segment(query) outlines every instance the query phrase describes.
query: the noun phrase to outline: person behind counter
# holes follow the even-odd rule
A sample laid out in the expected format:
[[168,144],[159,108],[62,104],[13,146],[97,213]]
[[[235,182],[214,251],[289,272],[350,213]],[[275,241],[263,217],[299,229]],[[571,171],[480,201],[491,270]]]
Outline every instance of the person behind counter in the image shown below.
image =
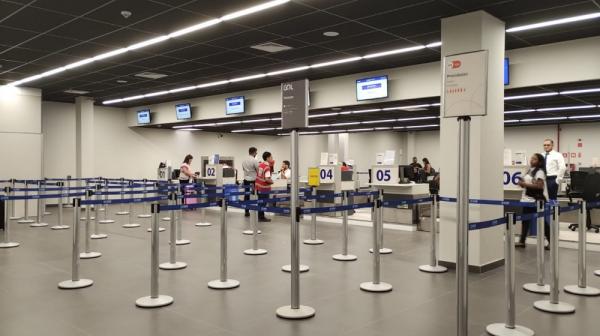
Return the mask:
[[290,161],[286,160],[285,159],[282,163],[281,169],[280,169],[278,177],[280,179],[290,179],[291,177],[291,165]]
[[351,169],[351,168],[346,162],[342,162],[341,171],[343,172],[352,170]]
[[412,168],[415,175],[418,174],[420,168],[421,169],[424,167],[418,162],[418,158],[417,157],[413,157],[412,159],[412,163],[410,163],[410,165]]
[[545,170],[547,173],[547,178],[546,182],[550,201],[551,200],[557,200],[557,195],[559,190],[559,186],[564,176],[566,169],[564,158],[562,154],[554,150],[554,144],[553,140],[549,139],[545,139],[543,143],[544,150]]
[[[249,155],[242,163],[243,173],[244,171],[244,175],[243,186],[249,186],[254,185],[256,178],[259,165],[259,161],[256,158],[257,152],[257,148],[251,146],[248,151]],[[250,213],[248,209],[245,209],[245,217],[249,217]],[[249,195],[245,195],[243,200],[249,200]],[[250,191],[249,189],[245,191]]]
[[[181,195],[185,195],[185,184],[190,183],[190,179],[198,178],[198,175],[194,173],[191,168],[191,164],[194,157],[190,154],[185,156],[185,157],[180,167],[179,181],[181,185],[180,186]],[[182,203],[185,204],[185,197]]]
[[[272,166],[271,162],[275,163],[270,152],[267,151],[262,154],[263,162],[260,162],[257,172],[255,183],[255,187],[258,193],[258,199],[269,199],[269,195],[268,192],[271,191],[271,185],[273,184],[272,175]],[[258,211],[258,220],[261,222],[270,222],[271,220],[266,218],[264,211]]]
[[[539,200],[546,201],[548,200],[548,190],[546,182],[546,164],[544,158],[541,154],[537,153],[530,158],[530,167],[528,171],[518,183],[523,189],[521,201],[524,202],[535,202]],[[536,222],[535,218],[522,222],[521,233],[519,241],[514,246],[523,248],[526,246],[525,242],[528,235],[531,224]],[[526,214],[535,213],[538,209],[535,207],[523,207],[523,213]],[[550,242],[548,222],[545,225],[545,236],[549,243]],[[545,248],[549,250],[549,245]]]
[[423,169],[426,176],[428,176],[432,175],[435,171],[432,167],[428,159],[427,158],[423,158],[422,160],[424,165],[423,164]]

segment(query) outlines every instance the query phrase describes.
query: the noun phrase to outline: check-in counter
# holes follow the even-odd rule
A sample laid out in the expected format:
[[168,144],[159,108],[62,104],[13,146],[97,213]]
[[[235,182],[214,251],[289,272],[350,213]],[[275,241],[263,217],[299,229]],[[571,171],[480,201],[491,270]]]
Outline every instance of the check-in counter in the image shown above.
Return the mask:
[[[203,183],[207,187],[221,187],[236,184],[235,174],[235,170],[222,164],[206,164],[202,177],[198,177],[195,181],[197,183]],[[223,190],[211,190],[207,193],[221,193]],[[214,201],[217,199],[214,197],[209,197],[207,201]]]
[[[317,195],[331,195],[340,193],[344,191],[353,191],[357,189],[357,182],[356,173],[353,171],[342,171],[341,166],[339,165],[319,165],[319,185],[317,188]],[[341,205],[342,201],[341,197],[336,197],[331,199],[317,200],[317,207],[326,207],[330,206]],[[341,212],[324,213],[323,216],[342,216]]]

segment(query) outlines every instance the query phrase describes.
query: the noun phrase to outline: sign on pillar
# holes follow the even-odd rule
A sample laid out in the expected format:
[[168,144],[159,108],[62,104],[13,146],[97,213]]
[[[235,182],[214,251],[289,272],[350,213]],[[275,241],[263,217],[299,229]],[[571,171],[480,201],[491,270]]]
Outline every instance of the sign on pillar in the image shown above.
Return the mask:
[[485,116],[487,103],[487,74],[488,54],[488,50],[482,50],[452,55],[444,57],[443,78],[443,98],[442,105],[443,117],[447,118],[465,116]]

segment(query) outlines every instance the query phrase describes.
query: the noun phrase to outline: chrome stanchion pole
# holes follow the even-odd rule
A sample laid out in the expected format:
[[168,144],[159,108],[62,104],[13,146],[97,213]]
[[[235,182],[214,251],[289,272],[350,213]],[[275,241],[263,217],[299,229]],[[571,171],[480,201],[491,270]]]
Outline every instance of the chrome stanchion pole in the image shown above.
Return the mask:
[[[85,223],[84,238],[85,236],[84,245],[84,252],[80,253],[80,259],[89,259],[101,257],[102,253],[98,252],[91,251],[91,246],[90,248],[91,243],[90,220],[90,205],[86,203],[85,208]],[[85,200],[88,201],[92,199],[93,194],[93,190],[86,190],[85,195]]]
[[[85,190],[91,190],[93,189],[89,186],[90,182],[90,179],[85,179]],[[94,213],[97,213],[97,211],[95,210],[99,209],[99,206],[91,206],[91,207],[90,211],[94,211]],[[95,214],[91,214],[90,216],[90,220],[94,220],[96,219]],[[86,219],[86,217],[84,216],[80,218],[81,221],[85,221]]]
[[[253,218],[251,213],[250,219],[251,217],[251,222],[250,229],[244,230],[241,232],[246,235],[251,235],[255,236],[255,233],[261,234],[262,232],[261,230],[257,229],[257,227],[256,223],[252,223]],[[250,196],[251,201],[252,200],[256,200],[258,199],[257,190],[253,188],[252,193]],[[246,192],[245,188],[243,192]],[[260,205],[257,206],[260,207]]]
[[[176,241],[176,245],[187,245],[191,243],[192,242],[188,239],[183,239],[182,236],[182,217],[183,215],[181,210],[178,210],[170,214],[175,216],[176,226],[176,235],[177,233]],[[177,204],[177,200],[178,196],[176,199],[174,203]],[[175,192],[176,196],[177,196],[177,192]]]
[[[166,229],[163,227],[159,226],[159,232],[164,232]],[[154,185],[153,185],[156,190],[158,187],[158,183],[154,183]],[[152,227],[151,227],[147,229],[147,232],[152,232]],[[143,194],[146,195],[146,194],[147,193]],[[146,197],[145,195],[144,197]]]
[[[5,199],[4,204],[4,223],[3,238],[1,243],[0,241],[0,248],[12,248],[21,245],[17,242],[12,242],[10,239],[10,221],[9,210],[14,200]],[[5,187],[4,192],[6,196],[10,196],[12,193],[12,187]]]
[[[381,254],[391,254],[393,251],[389,248],[383,247],[383,210],[382,208],[381,215],[381,219],[380,217],[381,223],[381,228],[379,231],[379,237],[378,235],[380,251],[378,252]],[[380,190],[380,191],[378,196],[382,203],[383,203],[383,190]],[[370,248],[368,252],[373,253],[373,248]]]
[[[344,210],[342,213],[342,229],[343,233],[342,244],[342,253],[333,255],[332,258],[339,261],[352,261],[357,260],[357,256],[349,254],[348,253],[349,228],[348,225],[348,210]],[[348,206],[349,202],[348,201],[348,192],[344,190],[342,198],[342,206]]]
[[140,227],[141,225],[135,222],[135,214],[134,201],[136,197],[135,198],[134,189],[134,182],[130,180],[128,183],[129,183],[130,198],[128,214],[129,214],[128,222],[127,223],[122,225],[123,228],[133,228]]
[[236,280],[230,279],[227,276],[227,222],[226,218],[227,212],[227,200],[224,196],[221,200],[220,221],[220,277],[219,279],[208,282],[208,287],[214,289],[229,289],[239,287],[240,282]]
[[[74,202],[73,228],[72,259],[72,274],[71,279],[59,283],[58,286],[61,289],[75,289],[87,287],[91,286],[93,284],[93,280],[87,279],[81,279],[79,273],[79,226],[80,206],[81,200],[77,197]],[[62,198],[60,198],[59,203],[60,205],[62,202]]]
[[[258,247],[258,235],[260,232],[257,227],[258,217],[258,211],[254,210],[250,210],[250,214],[251,230],[249,230],[253,233],[252,238],[252,248],[244,250],[243,253],[247,255],[263,255],[268,253],[267,249],[262,249]],[[255,201],[258,199],[255,191],[250,196],[250,201]],[[256,205],[259,207],[261,205]]]
[[34,222],[35,221],[29,218],[29,201],[28,199],[29,193],[28,189],[29,185],[29,181],[25,179],[25,186],[24,197],[25,195],[24,204],[24,215],[22,219],[18,220],[19,225],[20,224],[30,224]]
[[38,191],[37,208],[37,212],[36,219],[35,223],[30,224],[30,227],[45,227],[49,225],[43,221],[44,212],[43,197],[45,193],[45,187],[44,182],[40,180],[39,182],[38,180]]
[[[206,220],[206,209],[201,207],[200,212],[200,220],[199,222],[195,224],[195,226],[200,227],[211,226],[212,224]],[[200,195],[202,195],[206,194],[205,189],[206,185],[205,182],[202,182],[200,188]],[[206,201],[209,199],[201,197],[201,200]]]
[[[142,181],[143,185],[143,198],[147,198],[147,179],[143,179]],[[138,214],[137,218],[149,218],[153,216],[151,214],[141,213],[143,214]],[[148,204],[149,203],[145,202],[143,204],[143,208],[146,209]],[[150,230],[149,231],[150,233]]]
[[[171,220],[170,214],[166,216],[161,218],[162,221],[165,221],[170,222]],[[166,185],[166,191],[168,195],[170,192],[169,187],[169,183],[167,180]],[[176,224],[178,225],[177,221]],[[177,204],[176,202],[175,204]],[[171,213],[170,211],[169,213]]]
[[373,280],[370,282],[365,282],[360,284],[360,289],[370,292],[390,292],[393,288],[391,284],[380,281],[381,275],[381,264],[380,253],[381,249],[379,236],[379,232],[382,228],[383,206],[383,193],[380,189],[378,197],[375,201],[372,217],[373,219],[373,246]]
[[[316,213],[312,213],[314,214],[311,214],[310,233],[310,239],[305,239],[302,243],[309,245],[317,245],[324,244],[323,240],[317,238],[317,222]],[[311,206],[316,209],[317,203],[317,198],[316,200],[317,193],[317,189],[313,186],[311,196],[312,194],[313,198],[311,202]]]
[[580,206],[579,213],[579,224],[578,228],[579,232],[578,251],[578,285],[573,285],[565,286],[564,291],[571,294],[586,296],[596,296],[600,295],[600,290],[593,287],[587,286],[587,208],[587,202],[583,200],[579,202]]
[[[66,186],[67,194],[70,194],[71,192],[71,179],[72,179],[70,175],[67,175],[66,178]],[[66,208],[72,208],[73,206],[72,202],[72,198],[69,196],[66,197],[66,202],[63,203],[63,207]]]
[[[16,220],[21,218],[23,217],[16,216],[16,211],[15,207],[16,203],[14,200],[10,202],[10,215],[9,219],[12,220]],[[10,196],[14,196],[15,195],[15,191],[14,191],[16,183],[16,181],[15,179],[11,179],[10,181],[11,185],[10,187],[11,192]]]
[[100,208],[101,204],[100,204],[102,199],[101,198],[100,192],[102,189],[102,185],[98,184],[97,184],[95,188],[96,192],[96,199],[97,203],[95,206],[96,211],[96,215],[94,218],[94,233],[89,237],[92,239],[104,239],[108,237],[108,235],[99,232],[99,214],[98,212]]
[[489,334],[497,336],[531,336],[535,333],[530,329],[516,324],[515,290],[515,273],[514,238],[513,227],[515,224],[515,213],[507,213],[506,216],[505,251],[505,289],[507,309],[507,318],[505,323],[497,323],[491,324],[486,327],[486,330]]
[[438,195],[432,195],[431,212],[431,230],[430,234],[431,238],[430,247],[430,261],[429,265],[423,265],[419,266],[419,270],[424,272],[431,273],[442,273],[447,272],[447,268],[438,264],[437,250],[438,238],[437,208],[438,202]]
[[459,127],[458,161],[457,202],[457,223],[456,266],[457,306],[457,336],[468,336],[468,331],[468,247],[469,199],[469,169],[470,159],[469,155],[470,137],[470,117],[466,116],[458,117]]
[[[120,179],[121,189],[121,200],[124,201],[125,199],[125,180],[122,176]],[[129,215],[129,211],[125,209],[124,203],[123,202],[120,206],[120,211],[116,212],[116,215]]]
[[[187,264],[184,262],[177,262],[176,259],[176,218],[175,214],[176,210],[170,210],[170,238],[169,242],[170,246],[170,256],[169,262],[160,264],[158,268],[165,270],[177,270],[186,268]],[[177,205],[177,194],[173,192],[169,194],[169,205]]]
[[542,294],[550,294],[550,285],[546,284],[544,279],[545,273],[545,258],[544,254],[545,230],[545,225],[544,202],[540,200],[536,202],[538,216],[536,220],[537,226],[537,243],[536,247],[537,255],[537,283],[527,283],[523,285],[523,289],[530,292]]
[[[47,211],[47,201],[48,200],[44,199],[42,201],[43,216],[51,215],[51,212]],[[48,182],[47,178],[44,178],[44,192],[47,187],[48,183]]]
[[151,239],[151,252],[150,275],[150,296],[142,297],[135,301],[136,306],[143,308],[154,308],[166,306],[172,304],[174,300],[171,296],[163,295],[159,294],[159,236],[159,232],[158,227],[160,211],[159,204],[155,202],[151,204],[151,219],[153,229]]
[[110,224],[115,222],[115,220],[109,219],[108,220],[109,204],[109,195],[108,193],[110,192],[109,185],[109,180],[105,178],[104,182],[104,186],[105,192],[104,199],[105,203],[104,206],[103,219],[98,222],[101,224]]
[[559,263],[559,236],[558,238],[559,230],[559,205],[553,206],[551,207],[552,211],[552,215],[550,224],[551,254],[551,270],[552,280],[551,285],[550,300],[542,300],[534,302],[534,307],[539,310],[550,313],[566,314],[575,312],[575,307],[567,303],[559,301]]
[[[290,266],[291,276],[291,304],[280,307],[276,310],[276,315],[281,318],[290,319],[301,319],[313,317],[316,313],[315,309],[309,306],[300,305],[300,237],[299,228],[300,220],[299,187],[298,169],[293,169],[291,178],[290,205],[290,210],[291,230],[290,234],[291,240],[291,262]],[[298,138],[298,130],[294,129],[290,132],[291,142],[291,163],[292,167],[299,167]]]
[[64,192],[63,186],[64,188],[64,182],[58,182],[57,185],[58,186],[60,190],[59,191],[60,194],[58,198],[58,224],[51,227],[52,230],[61,230],[68,229],[71,227],[69,226],[64,224],[63,215],[63,208],[64,206],[63,201],[67,196],[68,198],[68,193],[66,194],[62,193]]

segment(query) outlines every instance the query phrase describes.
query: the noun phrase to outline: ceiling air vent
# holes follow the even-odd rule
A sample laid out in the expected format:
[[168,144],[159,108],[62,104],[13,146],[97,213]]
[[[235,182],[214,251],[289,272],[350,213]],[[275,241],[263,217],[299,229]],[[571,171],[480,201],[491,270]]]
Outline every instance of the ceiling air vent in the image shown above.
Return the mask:
[[292,49],[292,47],[291,47],[277,43],[271,42],[266,42],[268,43],[258,44],[260,45],[251,46],[251,48],[271,53],[275,53],[283,51]]
[[165,74],[158,73],[152,72],[142,72],[137,74],[134,76],[138,77],[150,79],[157,79],[162,78],[168,76]]

